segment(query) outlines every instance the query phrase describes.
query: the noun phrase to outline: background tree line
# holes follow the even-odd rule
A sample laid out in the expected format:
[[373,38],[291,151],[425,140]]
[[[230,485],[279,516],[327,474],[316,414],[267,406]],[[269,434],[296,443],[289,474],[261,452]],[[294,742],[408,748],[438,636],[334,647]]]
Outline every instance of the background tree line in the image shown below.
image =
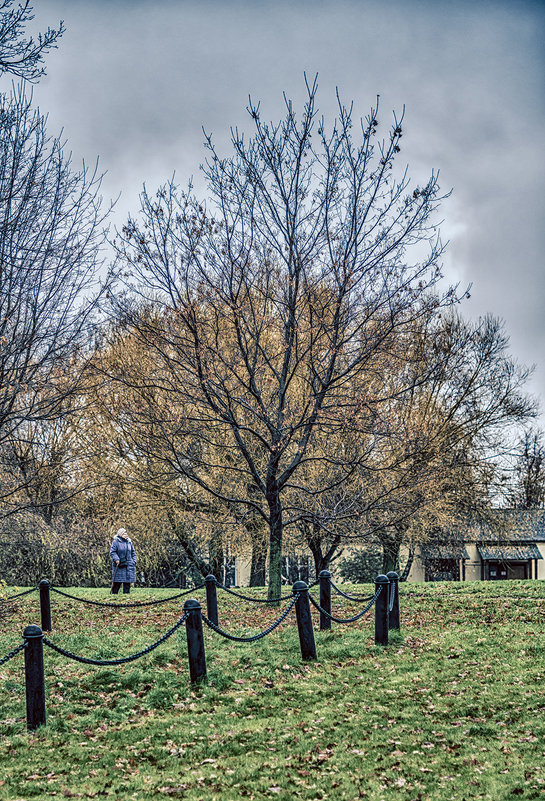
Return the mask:
[[[43,74],[42,57],[64,32],[62,23],[35,41],[23,38],[33,8],[6,0],[0,7],[0,70],[24,81],[0,97],[0,505],[5,535],[21,547],[28,529],[45,547],[61,538],[74,548],[104,546],[119,521],[132,530],[148,571],[160,571],[176,552],[185,572],[221,574],[227,555],[251,557],[251,584],[268,583],[270,598],[280,595],[283,555],[296,549],[311,552],[317,572],[354,544],[379,547],[385,570],[399,567],[400,546],[440,535],[454,517],[484,510],[501,495],[514,503],[544,503],[540,434],[520,433],[537,411],[523,389],[529,372],[512,361],[501,322],[491,317],[470,324],[457,311],[462,297],[441,279],[442,246],[436,218],[443,197],[434,172],[423,186],[413,186],[400,158],[404,119],[396,117],[382,136],[377,103],[362,121],[339,98],[337,119],[328,127],[317,112],[317,82],[307,83],[307,101],[299,116],[289,100],[282,121],[266,124],[257,105],[249,102],[250,136],[233,131],[231,156],[218,155],[211,137],[205,137],[207,200],[169,181],[153,195],[143,190],[140,209],[106,245],[109,208],[101,205],[99,169],[74,169],[61,139],[50,136],[23,83]],[[526,437],[511,480],[501,482],[519,436]]]

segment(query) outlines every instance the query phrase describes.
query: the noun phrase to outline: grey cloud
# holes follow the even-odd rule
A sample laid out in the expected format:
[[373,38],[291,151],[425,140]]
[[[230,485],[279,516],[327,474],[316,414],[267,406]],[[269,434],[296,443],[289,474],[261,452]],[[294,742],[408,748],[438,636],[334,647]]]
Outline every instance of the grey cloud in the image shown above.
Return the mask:
[[545,310],[543,258],[545,239],[543,219],[544,167],[542,144],[545,116],[544,5],[538,2],[377,0],[336,2],[233,0],[229,2],[102,0],[39,0],[36,23],[44,27],[63,17],[68,30],[57,52],[49,57],[49,76],[35,91],[40,104],[51,113],[51,127],[64,126],[76,158],[99,156],[108,173],[104,189],[113,196],[123,190],[119,214],[136,208],[136,197],[143,180],[151,189],[176,171],[181,184],[195,174],[203,157],[201,125],[214,134],[221,151],[228,149],[229,125],[249,126],[244,108],[249,94],[263,101],[264,116],[274,119],[282,114],[282,89],[300,104],[304,98],[303,72],[320,74],[320,104],[328,119],[335,115],[335,86],[346,100],[354,99],[357,114],[366,114],[377,93],[381,95],[381,122],[388,123],[393,108],[407,107],[402,153],[416,181],[425,180],[432,167],[441,170],[442,186],[455,192],[444,205],[444,234],[451,242],[446,261],[448,277],[473,283],[473,297],[465,309],[474,316],[491,311],[505,318],[513,336],[513,350],[521,361],[539,362],[533,387],[545,396],[544,328]]

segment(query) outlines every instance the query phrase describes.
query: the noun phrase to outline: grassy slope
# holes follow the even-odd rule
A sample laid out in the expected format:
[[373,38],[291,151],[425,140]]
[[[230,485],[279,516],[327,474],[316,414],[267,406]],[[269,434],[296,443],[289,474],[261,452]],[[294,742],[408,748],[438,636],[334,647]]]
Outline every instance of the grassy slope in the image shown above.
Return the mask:
[[[183,629],[150,655],[120,668],[81,666],[46,649],[48,726],[34,734],[26,734],[22,654],[0,668],[0,800],[58,797],[144,799],[154,798],[215,799],[367,799],[388,801],[540,798],[545,795],[545,637],[545,592],[541,582],[505,582],[494,584],[403,585],[402,611],[403,638],[384,650],[373,645],[372,621],[336,627],[332,633],[316,633],[319,662],[302,665],[293,618],[267,638],[251,646],[230,643],[206,631],[209,685],[190,691]],[[173,624],[180,613],[180,601],[151,609],[104,611],[53,596],[54,640],[77,653],[104,658],[131,653],[152,642]],[[257,631],[276,616],[276,611],[232,599],[224,594],[220,598],[220,622],[232,632]],[[25,624],[39,620],[37,596],[19,601],[0,622],[0,658],[18,643]],[[83,597],[108,599],[103,590],[76,590]],[[357,608],[342,600],[335,609],[348,613]],[[130,599],[150,597],[144,590],[130,595]]]

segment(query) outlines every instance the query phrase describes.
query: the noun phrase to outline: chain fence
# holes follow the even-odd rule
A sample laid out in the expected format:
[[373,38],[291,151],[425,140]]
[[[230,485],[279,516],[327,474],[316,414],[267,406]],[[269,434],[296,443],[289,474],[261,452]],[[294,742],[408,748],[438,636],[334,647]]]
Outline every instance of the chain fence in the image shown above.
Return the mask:
[[[51,629],[49,602],[49,593],[40,593],[42,620],[42,628],[36,625],[28,626],[23,633],[23,642],[0,659],[0,667],[13,659],[26,648],[25,669],[25,683],[27,707],[27,729],[33,730],[46,723],[46,694],[44,661],[42,655],[43,646],[74,662],[101,667],[118,666],[131,663],[151,653],[178,631],[186,623],[187,647],[191,685],[206,681],[207,676],[205,646],[202,623],[225,640],[241,643],[254,643],[274,632],[288,617],[297,603],[297,623],[302,659],[316,659],[312,618],[309,607],[311,602],[318,611],[334,622],[342,624],[356,622],[367,614],[384,589],[383,585],[379,586],[375,594],[358,614],[348,618],[340,618],[324,610],[310,594],[305,582],[295,582],[287,606],[271,624],[256,634],[241,636],[228,632],[202,612],[201,604],[195,600],[186,600],[183,615],[166,631],[147,647],[126,656],[107,658],[95,658],[71,651],[44,635],[43,627]],[[183,597],[204,586],[196,587],[159,601],[116,604],[88,600],[57,589],[48,585],[50,589],[64,597],[101,607],[150,606]],[[377,635],[377,625],[375,622],[375,643],[388,645],[388,631],[381,630]],[[213,597],[207,599],[217,614],[215,591]],[[231,592],[245,600],[257,600],[239,593]],[[393,595],[385,596],[391,607]]]
[[[266,629],[254,635],[240,636],[227,632],[203,614],[202,619],[207,627],[224,638],[236,642],[252,643],[266,637],[284,622],[301,596],[302,592],[294,591],[289,595],[274,599],[257,599],[232,590],[219,583],[216,585],[231,594],[244,600],[254,602],[271,603],[289,599],[287,607]],[[153,643],[142,650],[128,656],[109,659],[95,659],[74,653],[58,645],[47,637],[43,637],[44,645],[67,658],[81,663],[102,666],[119,665],[134,661],[150,653],[175,633],[186,621],[190,613],[188,609],[180,619],[162,636]],[[101,602],[76,596],[54,587],[50,586],[51,591],[67,598],[97,607],[120,608],[155,606],[179,599],[205,587],[203,584],[164,599],[126,603]],[[349,600],[368,601],[366,607],[355,616],[343,619],[326,612],[308,592],[309,599],[316,609],[337,623],[347,623],[357,621],[369,611],[382,591],[381,586],[374,595],[368,598],[356,598],[346,594],[333,585],[340,594]],[[26,641],[0,659],[0,666],[6,663],[22,652],[27,645]],[[28,595],[39,588],[34,587],[5,600],[11,600]],[[320,581],[314,581],[307,589],[316,586]],[[390,610],[393,603],[393,594],[390,594]]]
[[46,637],[43,638],[43,644],[69,659],[82,663],[103,666],[125,664],[136,660],[146,655],[151,652],[164,642],[178,630],[186,621],[190,613],[186,611],[173,627],[154,643],[141,651],[126,657],[102,660],[92,659],[75,654],[57,645]]
[[101,602],[72,595],[56,588],[51,586],[50,591],[73,600],[78,601],[82,603],[99,607],[112,608],[123,608],[146,607],[163,604],[178,599],[203,588],[205,585],[200,585],[167,598],[150,601],[140,601],[123,603],[107,602]]
[[371,600],[373,597],[373,595],[367,596],[352,596],[345,593],[336,586],[332,580],[330,580],[330,584],[333,589],[339,594],[347,600],[365,602]]
[[232,595],[240,598],[249,602],[269,604],[276,603],[286,600],[292,597],[291,593],[288,595],[278,597],[280,598],[270,599],[256,598],[242,594],[229,588],[224,585],[217,582],[217,587],[223,590]]
[[211,621],[203,614],[203,620],[208,627],[223,637],[232,641],[249,643],[257,641],[263,638],[269,634],[281,624],[287,617],[302,593],[295,593],[286,609],[276,621],[266,629],[258,634],[247,637],[243,637],[232,635],[227,632]]
[[373,606],[382,591],[382,585],[376,592],[365,608],[356,615],[352,617],[344,619],[340,619],[323,609],[309,592],[309,599],[313,606],[321,613],[334,622],[341,624],[354,622],[362,618]]
[[15,657],[19,653],[25,649],[27,643],[22,643],[14,649],[7,654],[7,655],[0,659],[0,666],[6,663]]
[[35,587],[17,594],[12,596],[10,596],[4,599],[0,599],[0,603],[5,603],[22,597],[30,594],[34,592],[39,588]]

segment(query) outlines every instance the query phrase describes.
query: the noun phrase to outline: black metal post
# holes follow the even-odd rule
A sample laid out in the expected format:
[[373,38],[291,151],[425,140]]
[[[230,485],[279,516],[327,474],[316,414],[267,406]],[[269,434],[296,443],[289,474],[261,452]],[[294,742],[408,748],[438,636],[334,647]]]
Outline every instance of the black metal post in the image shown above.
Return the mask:
[[215,575],[210,574],[205,577],[207,609],[207,616],[210,621],[218,625],[217,591],[217,581]]
[[43,631],[38,625],[29,625],[24,629],[23,636],[26,643],[25,654],[25,674],[26,696],[27,728],[33,730],[46,723],[45,688],[43,652]]
[[52,632],[50,597],[50,585],[48,579],[42,579],[39,584],[41,620],[41,625],[42,631]]
[[375,592],[381,589],[379,594],[375,603],[375,645],[388,645],[389,597],[389,588],[390,580],[385,574],[379,574],[375,580]]
[[207,677],[202,620],[201,604],[196,599],[188,599],[184,605],[184,611],[189,613],[185,624],[186,628],[188,655],[191,684],[196,684],[205,681]]
[[389,630],[400,630],[399,592],[399,576],[394,570],[386,574],[390,582],[389,591]]
[[317,658],[308,593],[308,585],[303,581],[296,581],[292,587],[293,593],[301,593],[295,605],[302,660],[311,660]]
[[[331,614],[331,573],[327,570],[323,570],[319,573],[320,591],[320,607],[327,613]],[[327,630],[331,629],[331,618],[320,611],[320,630]]]

